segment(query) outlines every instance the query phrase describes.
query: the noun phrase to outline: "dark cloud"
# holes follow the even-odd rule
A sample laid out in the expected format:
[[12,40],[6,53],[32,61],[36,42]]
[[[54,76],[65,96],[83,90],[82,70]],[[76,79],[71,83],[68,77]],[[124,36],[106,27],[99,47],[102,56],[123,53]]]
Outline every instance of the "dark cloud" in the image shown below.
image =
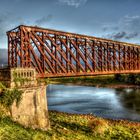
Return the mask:
[[135,33],[131,33],[124,37],[127,39],[132,39],[139,36],[139,35],[136,31]]
[[117,39],[122,39],[123,38],[127,35],[126,32],[119,32],[114,34],[113,35],[112,33],[111,38],[115,39],[119,40]]
[[53,16],[54,15],[50,14],[46,16],[44,16],[41,18],[36,20],[35,23],[35,24],[40,25],[45,24],[51,21],[53,17]]
[[128,41],[132,40],[134,41],[139,40],[140,36],[140,29],[139,31],[140,23],[140,16],[124,16],[123,18],[119,18],[121,19],[117,21],[119,22],[114,23],[110,23],[105,25],[103,25],[102,30],[107,35],[103,35],[104,38],[115,39],[113,40]]
[[120,40],[125,39],[129,40],[130,39],[135,39],[133,38],[138,37],[139,34],[137,32],[133,33],[129,33],[124,31],[120,32],[117,32],[105,35],[105,36],[102,37],[107,38],[108,38],[116,40]]
[[120,28],[116,26],[112,26],[104,25],[102,28],[103,32],[104,31],[117,30]]

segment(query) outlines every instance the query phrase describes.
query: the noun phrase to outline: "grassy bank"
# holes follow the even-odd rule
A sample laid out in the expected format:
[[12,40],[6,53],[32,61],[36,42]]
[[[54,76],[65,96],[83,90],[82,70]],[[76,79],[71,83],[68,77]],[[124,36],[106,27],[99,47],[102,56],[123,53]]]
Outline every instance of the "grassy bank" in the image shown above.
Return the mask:
[[40,130],[35,130],[27,128],[25,128],[22,126],[18,124],[13,122],[10,118],[6,117],[0,118],[0,140],[95,140],[110,140],[114,139],[118,140],[130,140],[128,139],[135,140],[140,140],[140,123],[134,123],[126,121],[113,121],[105,119],[99,118],[93,117],[95,116],[85,115],[75,115],[69,114],[50,111],[49,114],[50,119],[51,127],[47,132],[44,132]]
[[[50,129],[46,132],[45,132],[41,130],[34,130],[30,128],[26,128],[12,121],[11,118],[4,115],[6,111],[5,108],[4,108],[0,106],[0,140],[113,140],[140,140],[140,123],[136,123],[127,121],[115,121],[101,118],[89,115],[79,115],[63,113],[53,111],[49,111]],[[103,86],[121,84],[133,84],[131,82],[134,77],[130,76],[126,77],[126,75],[116,76],[111,75],[111,76],[86,77],[74,78],[76,77],[70,78],[66,78],[52,79],[51,81],[47,79],[46,82],[55,83],[55,82],[62,83],[68,83],[88,85]],[[9,108],[9,107],[14,100],[18,101],[20,98],[20,96],[17,96],[17,91],[15,92],[16,96],[14,96],[12,90],[10,93],[7,89],[4,95],[1,94],[0,98],[1,98],[0,103],[4,106]],[[140,79],[136,77],[135,77],[138,81]],[[0,88],[3,90],[4,87]],[[10,100],[10,105],[9,103]]]
[[46,79],[47,82],[54,84],[54,83],[61,84],[67,84],[67,83],[75,85],[75,84],[78,85],[86,85],[91,86],[108,87],[128,87],[126,86],[131,87],[138,87],[140,84],[140,75],[136,75],[130,74],[131,75],[126,74],[128,75],[122,74],[123,75],[117,74],[115,75],[108,75],[94,76],[90,76],[74,77],[70,77],[58,78]]

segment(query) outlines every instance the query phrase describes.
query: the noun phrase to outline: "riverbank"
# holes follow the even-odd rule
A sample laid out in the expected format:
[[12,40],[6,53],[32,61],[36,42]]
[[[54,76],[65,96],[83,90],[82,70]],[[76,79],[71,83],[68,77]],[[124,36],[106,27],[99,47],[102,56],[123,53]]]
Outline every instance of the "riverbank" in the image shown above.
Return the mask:
[[49,83],[52,84],[58,84],[71,85],[75,86],[73,85],[89,86],[99,87],[116,88],[140,88],[140,84],[137,84],[133,83],[133,80],[129,79],[129,75],[120,75],[122,76],[118,78],[117,79],[115,75],[103,75],[99,76],[91,76],[73,77],[57,78],[49,79]]
[[87,86],[98,87],[99,88],[100,87],[113,88],[117,89],[122,88],[131,88],[140,89],[140,86],[138,85],[131,84],[125,83],[120,83],[122,84],[118,83],[105,84],[95,83],[97,84],[93,83],[88,82],[90,83],[85,83],[78,81],[76,82],[72,83],[74,82],[64,82],[66,83],[62,82],[50,82],[50,84],[55,84],[62,85],[63,83],[63,85],[78,86]]
[[[26,128],[12,121],[10,117],[3,116],[0,109],[0,140],[20,140],[18,139],[25,140],[107,140],[118,139],[125,140],[129,139],[140,140],[140,122],[134,122],[119,120],[112,120],[100,118],[93,115],[80,115],[64,113],[53,111],[49,111],[50,129],[46,132],[45,132],[41,130],[34,130],[30,128]],[[137,88],[140,86],[136,87],[134,86],[137,86],[130,83],[120,82],[116,80],[114,76],[103,76],[99,78],[99,75],[98,77],[94,77],[66,78],[47,80],[48,83],[68,84],[77,85],[80,81],[79,85],[85,85],[89,86],[91,83],[91,86],[107,87],[108,86],[112,87],[115,86],[118,88],[118,85],[123,86],[125,85]]]
[[34,130],[29,128],[25,128],[22,126],[18,124],[11,121],[11,119],[6,117],[0,118],[0,139],[3,140],[7,140],[5,139],[12,140],[20,140],[18,139],[27,140],[99,140],[124,139],[132,139],[139,140],[140,138],[140,123],[125,121],[120,121],[122,120],[116,121],[106,119],[98,118],[94,116],[90,115],[79,115],[64,113],[53,111],[49,111],[50,125],[51,125],[50,129],[46,132],[39,130]]

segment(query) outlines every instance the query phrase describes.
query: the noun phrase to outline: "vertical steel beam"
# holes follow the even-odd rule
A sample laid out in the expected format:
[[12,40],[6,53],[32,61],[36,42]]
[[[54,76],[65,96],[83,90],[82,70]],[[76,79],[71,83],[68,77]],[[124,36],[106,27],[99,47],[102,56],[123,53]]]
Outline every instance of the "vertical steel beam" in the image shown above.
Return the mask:
[[[72,45],[70,41],[69,40],[70,48],[70,52],[72,52]],[[70,53],[70,62],[72,65],[72,57]],[[70,71],[72,74],[72,69],[70,67]]]
[[119,44],[118,49],[119,62],[119,70],[121,70],[121,46]]
[[17,67],[17,41],[15,44],[15,53],[14,51],[15,55],[15,60],[14,67]]
[[[84,43],[85,51],[85,60],[87,60],[87,40],[85,38],[85,45]],[[87,68],[87,61],[84,61],[85,65],[85,71],[86,73],[88,69]]]
[[68,74],[69,71],[69,64],[68,51],[68,46],[69,48],[68,43],[68,37],[66,35],[66,45],[67,43],[66,52],[66,60],[67,58],[66,65],[66,70]]
[[110,71],[110,55],[109,44],[107,42],[107,70]]
[[128,70],[131,70],[131,50],[129,45],[128,47],[128,60],[127,58],[128,64]]
[[133,57],[132,63],[133,69],[134,71],[135,68],[135,61],[134,63],[135,57],[135,48],[133,46],[133,53],[132,51]]
[[104,47],[103,52],[103,64],[104,66],[103,71],[106,71],[106,45],[104,43],[104,45],[103,49]]
[[124,44],[123,46],[123,66],[125,70],[126,68],[126,48]]
[[99,45],[100,50],[99,55],[100,53],[100,68],[102,72],[103,70],[103,58],[102,60],[103,55],[102,50],[103,52],[102,47],[102,42],[100,42],[100,47]]
[[[58,68],[56,60],[55,63],[55,73],[58,73],[58,70],[57,72]],[[57,50],[55,45],[55,59],[57,59]],[[57,43],[57,35],[55,35],[54,38],[56,45]]]
[[19,27],[20,33],[20,67],[23,67],[23,58],[24,60],[23,55],[23,30],[22,26]]
[[11,50],[10,52],[11,48],[11,44],[10,37],[10,33],[7,33],[8,39],[8,65],[10,68],[11,64]]
[[61,60],[61,64],[63,67],[63,55],[62,57],[63,50],[63,46],[62,42],[60,42],[60,46],[61,50],[60,49],[61,53],[60,56]]
[[[41,45],[41,50],[42,48],[43,55],[41,54],[40,58],[41,56],[41,65],[43,73],[45,73],[45,52],[44,45]],[[42,31],[42,41],[44,44],[45,40],[44,33]]]
[[77,38],[75,39],[77,47],[76,52],[76,58],[78,61],[76,63],[76,69],[77,73],[80,72],[79,66],[80,60],[79,59],[79,55],[78,51],[81,50],[79,48],[78,39]]
[[93,39],[92,44],[94,45],[91,46],[92,50],[92,61],[93,59],[92,63],[92,68],[94,73],[96,69],[96,65],[95,54],[95,41]]
[[113,70],[116,71],[116,62],[115,64],[116,60],[116,53],[115,48],[115,44],[113,42]]

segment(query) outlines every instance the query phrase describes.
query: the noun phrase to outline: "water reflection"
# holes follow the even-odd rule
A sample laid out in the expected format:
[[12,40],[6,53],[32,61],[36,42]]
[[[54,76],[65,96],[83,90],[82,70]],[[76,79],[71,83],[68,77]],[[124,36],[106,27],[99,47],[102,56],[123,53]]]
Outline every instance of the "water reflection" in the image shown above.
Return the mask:
[[101,88],[82,86],[76,86],[56,85],[49,85],[47,89],[48,102],[48,106],[50,110],[54,110],[72,113],[85,114],[93,113],[95,115],[107,118],[120,119],[127,119],[135,121],[140,121],[140,90],[138,89],[117,89]]
[[118,89],[120,90],[116,90],[116,92],[121,98],[120,97],[122,105],[126,108],[134,111],[138,113],[139,115],[140,113],[140,89]]

